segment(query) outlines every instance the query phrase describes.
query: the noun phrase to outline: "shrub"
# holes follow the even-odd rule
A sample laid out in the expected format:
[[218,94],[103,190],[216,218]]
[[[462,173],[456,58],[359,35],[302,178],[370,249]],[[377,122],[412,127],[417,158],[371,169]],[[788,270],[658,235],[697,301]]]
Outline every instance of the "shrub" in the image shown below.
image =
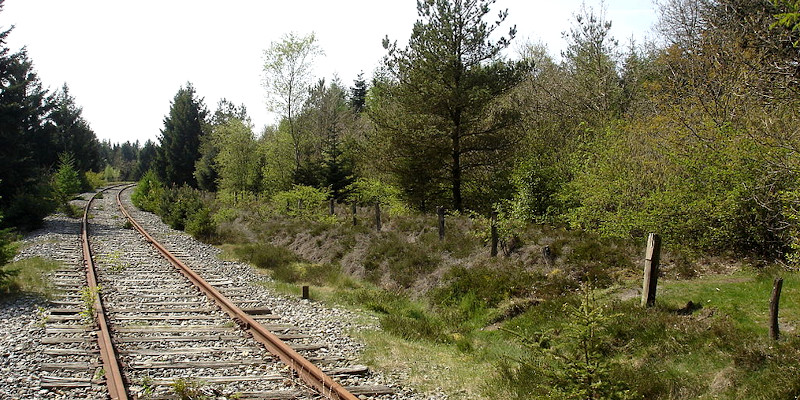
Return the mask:
[[95,189],[103,186],[107,184],[108,180],[104,178],[104,173],[97,173],[92,171],[88,171],[84,174],[88,187],[89,185],[91,189]]
[[386,266],[392,280],[404,287],[410,287],[419,277],[434,271],[439,265],[441,256],[428,251],[415,244],[408,243],[396,233],[388,232],[375,238],[369,247],[368,251],[364,258],[364,267],[368,279],[377,283],[384,272],[382,266]]
[[22,193],[10,198],[10,203],[8,207],[5,211],[5,218],[0,226],[13,227],[21,231],[28,231],[39,228],[44,218],[49,214],[54,211],[57,207],[52,195],[52,188],[49,184],[41,183],[31,188],[28,193]]
[[74,159],[72,155],[68,153],[61,153],[59,156],[59,167],[52,179],[54,192],[53,193],[57,203],[61,207],[64,212],[71,216],[73,211],[68,205],[69,200],[81,190],[81,181],[79,172],[74,168]]
[[212,237],[216,231],[216,226],[213,221],[210,200],[205,199],[202,192],[187,186],[177,188],[173,188],[163,191],[159,207],[162,220],[174,229],[183,230],[200,239],[208,239]]
[[135,206],[143,210],[156,213],[159,213],[160,209],[160,202],[165,188],[164,184],[160,181],[154,170],[148,170],[139,181],[134,191],[131,196],[131,200]]
[[450,305],[458,304],[470,296],[474,296],[484,307],[493,307],[505,300],[515,297],[522,297],[530,295],[534,292],[538,282],[542,281],[547,278],[541,275],[527,271],[519,264],[504,263],[495,260],[470,268],[459,266],[452,268],[444,277],[446,284],[432,291],[432,296],[438,303]]
[[233,251],[237,258],[252,264],[260,268],[273,269],[283,268],[295,262],[299,261],[299,258],[291,251],[283,247],[277,246],[267,243],[252,243],[235,247]]
[[516,363],[507,361],[499,365],[499,377],[517,398],[526,399],[536,395],[545,398],[568,399],[629,399],[635,397],[624,383],[612,378],[616,365],[609,358],[607,327],[617,315],[607,315],[603,307],[597,303],[592,290],[585,286],[578,305],[567,303],[562,310],[568,317],[567,323],[559,329],[529,337],[513,331],[507,331],[521,340],[525,347],[529,350],[526,355]]
[[300,185],[294,185],[291,190],[276,193],[272,198],[273,207],[277,210],[284,210],[287,215],[304,220],[331,223],[335,222],[335,217],[330,215],[323,206],[327,199],[330,198],[330,191],[326,189],[320,189],[308,186]]
[[384,205],[385,210],[391,215],[407,215],[410,211],[408,206],[401,200],[401,190],[391,185],[384,183],[377,179],[359,178],[347,187],[346,191],[350,193],[348,199],[357,203],[363,206],[373,205],[377,203]]

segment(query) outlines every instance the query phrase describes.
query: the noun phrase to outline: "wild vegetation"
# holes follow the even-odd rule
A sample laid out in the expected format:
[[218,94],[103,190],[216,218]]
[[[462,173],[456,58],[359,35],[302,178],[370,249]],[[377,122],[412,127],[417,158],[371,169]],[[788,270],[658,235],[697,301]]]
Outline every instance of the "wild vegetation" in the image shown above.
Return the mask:
[[[517,43],[518,54],[511,54],[517,29],[505,25],[507,10],[492,14],[493,0],[418,0],[418,18],[407,46],[385,38],[386,57],[368,82],[361,74],[352,85],[309,75],[315,56],[322,52],[314,35],[288,34],[266,47],[263,85],[280,122],[256,133],[245,108],[223,99],[211,114],[190,82],[178,90],[166,115],[159,142],[113,144],[86,140],[43,110],[58,109],[80,122],[80,111],[65,88],[53,96],[42,90],[24,50],[13,54],[3,45],[1,72],[21,84],[2,88],[3,106],[16,94],[26,107],[6,108],[2,135],[9,135],[0,170],[0,202],[7,227],[25,228],[44,214],[37,202],[57,198],[59,177],[72,175],[67,155],[53,172],[58,152],[32,152],[31,144],[71,139],[98,150],[98,164],[70,165],[77,172],[92,170],[87,179],[140,179],[132,200],[140,207],[157,213],[171,226],[222,246],[227,254],[266,269],[281,290],[299,291],[299,285],[312,284],[314,298],[366,310],[378,318],[383,331],[356,333],[370,344],[363,357],[376,368],[402,369],[421,390],[446,390],[453,398],[792,398],[800,396],[796,302],[783,302],[780,321],[786,333],[778,342],[766,336],[766,299],[775,275],[785,278],[784,298],[797,297],[800,216],[799,133],[800,3],[794,0],[666,0],[659,2],[658,41],[622,43],[613,37],[603,8],[580,7],[565,33],[567,48],[555,56],[541,43]],[[656,308],[638,307],[642,246],[648,231],[664,237],[663,271]],[[488,256],[493,212],[499,236],[500,257]],[[446,208],[446,236],[439,240],[434,209]],[[445,368],[430,369],[409,361],[432,359]],[[42,175],[55,177],[51,185],[32,184]],[[381,230],[376,229],[375,213],[381,215]]]

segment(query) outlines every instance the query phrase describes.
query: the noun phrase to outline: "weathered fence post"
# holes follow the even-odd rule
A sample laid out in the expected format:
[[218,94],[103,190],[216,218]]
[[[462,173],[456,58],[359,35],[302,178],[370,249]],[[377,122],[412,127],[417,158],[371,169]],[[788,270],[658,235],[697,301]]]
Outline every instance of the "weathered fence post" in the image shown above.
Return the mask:
[[335,199],[333,198],[331,198],[329,202],[329,209],[330,215],[335,215]]
[[357,207],[355,202],[354,201],[351,205],[352,216],[352,220],[353,226],[356,226],[357,224]]
[[309,286],[307,285],[303,285],[302,288],[302,299],[309,299]]
[[549,245],[545,245],[542,249],[542,256],[547,266],[552,266],[554,259],[553,254]]
[[779,312],[779,301],[783,283],[783,279],[777,276],[774,281],[772,293],[770,301],[770,337],[774,340],[778,340],[779,336],[778,314]]
[[491,215],[491,257],[496,257],[498,252],[498,243],[499,241],[497,227],[498,211],[493,211]]
[[439,239],[443,241],[445,234],[445,220],[444,207],[440,206],[437,207],[438,225]]
[[376,201],[375,206],[375,215],[376,229],[377,231],[381,231],[382,227],[381,222],[381,216],[380,203]]
[[648,237],[647,248],[645,257],[644,276],[641,303],[642,307],[651,307],[655,304],[657,284],[659,268],[661,245],[661,240],[659,235],[651,232]]

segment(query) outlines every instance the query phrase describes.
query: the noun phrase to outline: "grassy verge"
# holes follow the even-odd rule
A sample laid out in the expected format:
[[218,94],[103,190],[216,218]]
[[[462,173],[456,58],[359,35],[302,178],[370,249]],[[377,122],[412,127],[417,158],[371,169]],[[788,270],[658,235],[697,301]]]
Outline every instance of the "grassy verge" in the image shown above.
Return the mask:
[[44,275],[48,272],[56,270],[59,266],[58,262],[37,257],[18,261],[6,265],[2,267],[2,271],[7,272],[7,277],[0,286],[0,296],[7,297],[21,293],[36,294],[48,297],[52,296],[55,290],[50,284]]
[[[641,252],[633,245],[606,240],[583,233],[529,226],[508,257],[487,258],[485,245],[475,238],[467,221],[453,235],[440,242],[436,233],[420,218],[392,219],[383,233],[337,224],[305,224],[281,218],[264,222],[270,228],[255,235],[276,239],[274,243],[244,243],[223,246],[227,255],[256,264],[277,281],[269,285],[286,294],[299,296],[301,285],[311,285],[311,299],[356,310],[379,324],[381,329],[352,332],[367,345],[362,362],[426,393],[444,392],[452,398],[521,399],[551,398],[656,399],[791,399],[800,396],[800,337],[796,330],[800,322],[799,273],[777,268],[732,267],[729,261],[695,263],[686,256],[672,254],[664,258],[665,277],[659,283],[656,308],[639,308],[640,269],[635,262]],[[768,302],[774,277],[784,276],[780,321],[783,337],[775,343],[767,335]],[[586,281],[594,281],[599,287],[586,291]]]
[[[781,307],[782,340],[774,342],[767,337],[768,302],[774,276],[780,271],[747,270],[728,275],[712,275],[690,280],[661,280],[657,307],[647,310],[640,308],[638,298],[621,300],[617,290],[595,290],[596,308],[602,320],[595,327],[599,339],[593,345],[599,372],[584,368],[583,373],[612,382],[602,398],[691,399],[695,398],[748,399],[793,398],[800,394],[799,368],[800,344],[796,329],[800,320],[800,309],[796,302],[800,278],[797,273],[783,271],[784,285]],[[378,318],[382,330],[352,332],[367,345],[362,362],[426,393],[445,392],[452,398],[518,399],[537,398],[571,398],[582,389],[579,360],[581,317],[573,312],[581,305],[580,291],[542,292],[548,296],[526,306],[524,310],[508,315],[508,301],[482,301],[472,292],[461,293],[452,286],[445,290],[412,299],[401,291],[387,291],[367,282],[348,278],[346,286],[339,283],[338,273],[325,272],[325,276],[273,284],[283,292],[299,296],[301,284],[312,283],[312,299],[357,310]],[[478,285],[465,278],[453,281],[477,289],[483,298],[505,286],[501,273],[496,285]],[[640,282],[632,280],[622,286],[637,286]]]

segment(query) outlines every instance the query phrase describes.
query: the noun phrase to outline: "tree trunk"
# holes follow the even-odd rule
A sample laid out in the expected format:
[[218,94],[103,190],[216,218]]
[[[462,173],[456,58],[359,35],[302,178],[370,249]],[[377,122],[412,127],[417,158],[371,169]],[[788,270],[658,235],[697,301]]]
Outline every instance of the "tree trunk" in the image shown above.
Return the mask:
[[462,181],[461,158],[461,145],[460,141],[461,137],[460,112],[456,112],[453,116],[454,127],[451,138],[452,144],[452,167],[451,171],[453,204],[453,208],[459,212],[463,212],[463,204],[461,187]]

